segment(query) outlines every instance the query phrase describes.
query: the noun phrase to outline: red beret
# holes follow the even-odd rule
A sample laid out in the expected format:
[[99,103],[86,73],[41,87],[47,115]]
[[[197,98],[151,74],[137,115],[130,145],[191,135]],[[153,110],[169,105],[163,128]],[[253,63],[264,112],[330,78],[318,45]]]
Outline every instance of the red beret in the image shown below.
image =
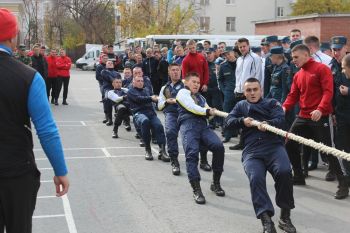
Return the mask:
[[17,20],[15,15],[8,10],[4,8],[0,8],[0,41],[5,41],[13,38],[16,37],[16,36],[18,32]]

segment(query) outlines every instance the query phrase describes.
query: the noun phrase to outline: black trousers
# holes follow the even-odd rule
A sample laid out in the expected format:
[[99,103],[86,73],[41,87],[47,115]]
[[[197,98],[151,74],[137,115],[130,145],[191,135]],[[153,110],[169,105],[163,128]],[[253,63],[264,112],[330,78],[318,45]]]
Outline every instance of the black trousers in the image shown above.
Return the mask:
[[57,80],[57,84],[56,88],[57,87],[55,92],[56,96],[56,100],[58,100],[58,98],[59,98],[62,87],[63,85],[63,100],[66,100],[67,98],[68,93],[68,89],[70,77],[58,77]]
[[[328,146],[332,146],[331,135],[330,131],[329,116],[323,117],[317,122],[315,122],[310,119],[306,119],[298,117],[295,120],[290,130],[290,132],[308,139],[312,139],[317,142],[320,142]],[[294,174],[301,175],[302,173],[300,149],[300,144],[291,140],[288,140],[286,147],[288,154],[290,160],[293,168]],[[340,180],[344,177],[337,157],[328,154],[324,154],[325,158],[329,161],[330,170],[334,171],[336,175],[338,180]]]
[[5,228],[7,233],[32,233],[32,218],[36,203],[37,194],[40,186],[40,172],[36,169],[31,172],[18,177],[10,178],[0,178],[0,233],[3,233]]
[[[340,119],[338,120],[337,121],[336,133],[335,140],[335,145],[337,149],[350,153],[350,122]],[[343,165],[345,174],[349,177],[350,177],[350,162],[344,159],[341,160]]]
[[123,121],[127,124],[131,125],[130,124],[130,117],[131,113],[129,109],[124,105],[122,104],[118,104],[120,105],[115,106],[115,116],[114,127],[113,131],[117,131],[119,126],[121,125]]
[[[56,77],[52,78],[46,78],[45,82],[46,84],[47,97],[48,97],[49,99],[50,95],[50,93],[52,98],[56,98],[56,94],[55,93],[57,89],[57,83],[56,85],[57,81],[57,78]],[[51,90],[51,93],[50,92]]]

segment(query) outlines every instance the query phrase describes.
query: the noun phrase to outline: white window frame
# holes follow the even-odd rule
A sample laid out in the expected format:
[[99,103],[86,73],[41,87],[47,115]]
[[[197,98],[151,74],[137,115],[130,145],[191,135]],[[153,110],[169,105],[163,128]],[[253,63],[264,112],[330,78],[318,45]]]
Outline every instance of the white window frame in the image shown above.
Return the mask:
[[[209,31],[210,27],[210,17],[208,16],[201,16],[200,19],[200,31],[207,32]],[[207,24],[207,28],[205,27]]]
[[[226,17],[226,32],[236,32],[236,17]],[[229,24],[231,25],[229,30],[228,27],[229,22],[232,22],[233,21],[228,21],[229,18],[233,18],[234,19],[233,23],[234,21],[233,30],[232,29],[231,31],[232,27],[231,23]]]
[[276,14],[277,12],[277,17],[284,17],[284,7],[277,7],[277,11]]

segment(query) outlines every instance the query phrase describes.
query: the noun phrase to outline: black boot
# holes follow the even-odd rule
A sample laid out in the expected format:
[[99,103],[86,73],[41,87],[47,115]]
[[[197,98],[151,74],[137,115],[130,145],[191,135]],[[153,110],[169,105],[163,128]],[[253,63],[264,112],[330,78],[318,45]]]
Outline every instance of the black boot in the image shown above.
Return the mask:
[[151,149],[150,145],[148,146],[146,146],[145,151],[146,151],[145,158],[147,160],[153,160],[152,150]]
[[137,133],[136,132],[135,137],[136,139],[140,139],[141,138],[139,134]]
[[170,158],[167,153],[166,151],[165,144],[161,144],[163,145],[159,145],[159,150],[158,159],[163,161],[164,162],[170,162]]
[[118,127],[114,127],[112,135],[112,138],[118,138],[119,137],[118,134]]
[[101,122],[103,123],[104,123],[104,124],[108,122],[108,117],[106,113],[105,115],[105,119]]
[[305,179],[304,175],[302,171],[294,171],[293,182],[294,185],[306,185],[305,180]]
[[282,207],[278,227],[281,229],[285,232],[288,233],[296,233],[296,229],[292,223],[290,217],[290,209],[283,209]]
[[345,177],[343,177],[343,178],[339,180],[338,190],[337,191],[334,197],[336,198],[334,199],[342,199],[346,198],[349,194],[349,189],[347,181]]
[[177,158],[173,156],[174,157],[170,157],[172,169],[172,174],[176,176],[180,175],[180,167],[179,162]]
[[198,180],[193,180],[195,181],[190,181],[191,185],[193,189],[193,197],[196,203],[199,204],[205,204],[205,198],[202,192],[200,185],[200,181]]
[[326,173],[325,180],[328,181],[335,181],[336,180],[336,176],[334,172],[331,170],[330,170]]
[[59,105],[58,100],[59,99],[55,99],[54,103],[57,107]]
[[261,214],[260,217],[263,227],[263,233],[277,233],[277,232],[274,225],[273,220],[272,222],[271,218],[267,212],[265,212]]
[[124,124],[126,131],[129,131],[127,132],[131,131],[130,118],[131,117],[127,117],[127,118],[128,119],[124,120]]
[[211,171],[212,169],[208,162],[207,157],[207,152],[200,152],[200,168],[205,171]]
[[233,146],[231,146],[230,145],[229,150],[243,150],[244,149],[243,144],[239,143]]
[[67,101],[66,100],[65,98],[62,103],[64,105],[68,105]]
[[108,117],[107,120],[106,125],[109,126],[113,125],[112,117]]
[[225,191],[221,188],[220,181],[221,176],[222,172],[213,172],[213,181],[210,187],[211,191],[216,192],[214,193],[218,196],[225,196]]
[[141,147],[145,147],[145,144],[143,140],[141,138],[140,141],[139,146]]

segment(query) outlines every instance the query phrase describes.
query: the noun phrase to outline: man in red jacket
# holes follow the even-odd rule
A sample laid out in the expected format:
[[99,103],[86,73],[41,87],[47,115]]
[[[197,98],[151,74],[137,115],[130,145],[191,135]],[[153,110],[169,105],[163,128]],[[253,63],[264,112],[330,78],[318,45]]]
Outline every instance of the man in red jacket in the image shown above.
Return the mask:
[[63,100],[62,104],[64,105],[68,105],[67,101],[66,101],[68,93],[68,88],[70,77],[71,60],[67,55],[66,57],[66,53],[64,49],[60,49],[60,57],[57,58],[56,63],[58,72],[57,85],[55,103],[55,105],[58,105],[58,100],[62,86],[63,84]]
[[58,72],[56,63],[57,55],[57,50],[53,48],[52,50],[51,48],[50,55],[46,58],[48,65],[48,79],[47,77],[46,82],[47,96],[49,100],[50,94],[50,90],[51,92],[51,102],[53,105],[56,97],[55,92],[56,88],[57,74]]
[[197,53],[196,48],[196,42],[193,40],[189,40],[186,44],[187,47],[189,52],[182,62],[182,78],[186,77],[186,74],[190,72],[197,72],[200,78],[200,90],[202,93],[207,91],[207,87],[209,80],[209,71],[208,64],[206,59],[201,53]]
[[[292,56],[294,64],[301,69],[294,76],[290,92],[287,97],[283,105],[283,109],[287,111],[291,110],[298,101],[300,106],[300,111],[298,116],[295,120],[290,130],[291,132],[306,138],[310,138],[329,146],[332,146],[330,127],[330,115],[333,111],[332,103],[333,93],[333,79],[331,71],[326,65],[314,61],[310,56],[310,49],[305,45],[298,45],[292,49]],[[294,174],[293,180],[295,185],[305,185],[305,179],[302,172],[301,163],[300,148],[299,144],[293,141],[288,141],[286,145],[287,151],[293,168]],[[330,155],[325,155],[329,163],[330,169],[335,171],[339,184],[338,189],[335,195],[335,199],[342,199],[348,196],[349,190],[337,158]]]

